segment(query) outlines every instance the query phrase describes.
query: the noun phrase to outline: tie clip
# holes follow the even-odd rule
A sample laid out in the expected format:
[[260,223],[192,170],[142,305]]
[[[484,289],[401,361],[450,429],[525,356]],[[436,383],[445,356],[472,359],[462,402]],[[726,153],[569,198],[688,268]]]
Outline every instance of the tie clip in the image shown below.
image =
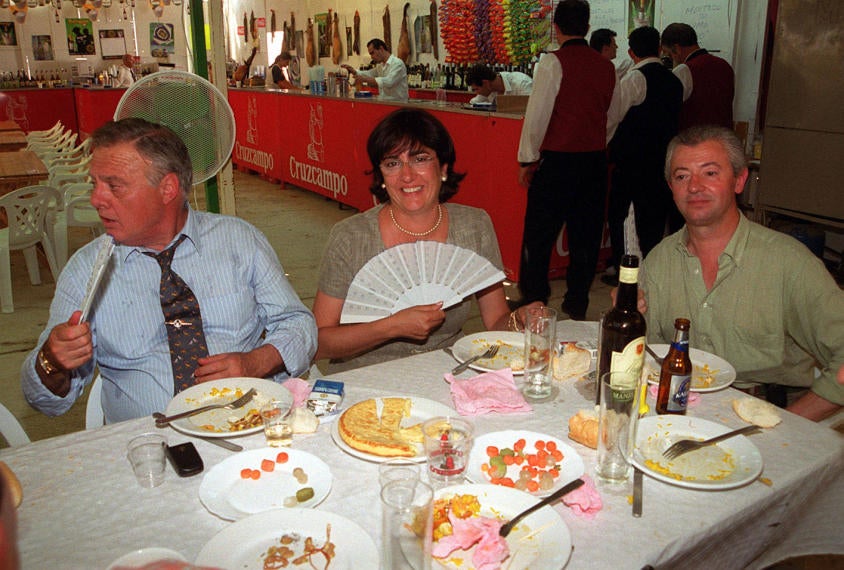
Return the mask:
[[173,326],[174,328],[178,330],[185,326],[191,326],[192,324],[191,322],[182,320],[178,318],[172,321],[165,321],[165,324]]

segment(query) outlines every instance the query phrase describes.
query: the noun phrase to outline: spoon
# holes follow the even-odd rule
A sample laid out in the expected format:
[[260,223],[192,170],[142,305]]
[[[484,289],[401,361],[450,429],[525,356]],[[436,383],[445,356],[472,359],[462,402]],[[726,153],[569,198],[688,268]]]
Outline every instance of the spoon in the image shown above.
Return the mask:
[[581,479],[576,479],[569,483],[550,495],[529,508],[518,514],[500,528],[499,533],[500,537],[507,537],[515,525],[528,515],[539,509],[556,501],[565,495],[583,485],[584,481]]

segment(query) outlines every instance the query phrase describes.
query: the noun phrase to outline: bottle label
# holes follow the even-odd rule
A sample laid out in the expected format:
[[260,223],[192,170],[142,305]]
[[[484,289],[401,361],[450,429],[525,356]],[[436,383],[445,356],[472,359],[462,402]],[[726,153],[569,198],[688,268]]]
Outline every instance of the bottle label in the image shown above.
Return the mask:
[[673,375],[670,377],[669,392],[669,397],[665,407],[668,412],[684,412],[687,408],[691,379],[691,375]]
[[619,282],[622,283],[633,284],[637,284],[638,280],[638,275],[639,267],[626,267],[622,266],[619,270]]
[[643,336],[634,339],[627,344],[621,352],[615,351],[611,352],[610,368],[609,372],[628,372],[633,380],[632,384],[624,386],[613,384],[613,388],[631,390],[635,390],[641,377],[643,367],[644,363],[645,337]]

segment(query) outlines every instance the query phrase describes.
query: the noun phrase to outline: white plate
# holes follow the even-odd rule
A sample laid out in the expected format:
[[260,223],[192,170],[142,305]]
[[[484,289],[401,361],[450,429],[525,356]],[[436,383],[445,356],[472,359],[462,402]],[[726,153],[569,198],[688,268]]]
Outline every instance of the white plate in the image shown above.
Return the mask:
[[461,337],[452,347],[453,355],[459,362],[463,362],[474,356],[481,354],[493,344],[500,344],[499,352],[491,359],[480,359],[469,366],[473,369],[484,372],[494,371],[510,367],[512,361],[516,360],[519,365],[518,369],[513,370],[514,375],[524,374],[524,334],[518,332],[488,331]]
[[[410,426],[438,416],[456,417],[460,415],[453,409],[436,401],[415,397],[410,397],[411,403],[411,412],[409,418],[403,418],[402,427]],[[396,457],[376,456],[350,447],[342,438],[339,432],[339,422],[334,422],[331,427],[331,435],[336,444],[347,453],[364,460],[381,463]],[[407,459],[419,463],[424,462],[426,458],[424,453],[423,444],[416,444],[418,449],[417,456]],[[381,411],[381,398],[375,398],[379,418]]]
[[106,570],[112,570],[118,567],[139,567],[152,562],[167,560],[173,560],[185,562],[186,558],[179,552],[167,548],[157,547],[149,547],[140,549],[127,553],[111,563]]
[[[510,549],[510,558],[504,562],[503,568],[510,570],[559,570],[565,566],[570,556],[572,549],[570,531],[560,516],[551,506],[546,506],[531,514],[515,527],[506,539]],[[435,499],[460,494],[477,496],[481,506],[480,515],[508,520],[538,502],[537,498],[529,494],[510,488],[492,485],[467,484],[443,488],[435,492]],[[448,559],[434,559],[434,568],[442,568],[468,570],[472,568],[471,549],[466,551],[455,550]],[[537,532],[533,537],[524,539],[527,535]]]
[[[746,436],[739,436],[685,454],[670,462],[661,456],[662,452],[679,439],[705,439],[725,433],[733,429],[720,424],[694,417],[678,415],[647,416],[640,419],[637,428],[636,446],[631,461],[645,473],[658,480],[681,487],[703,490],[723,490],[743,486],[755,480],[762,472],[763,460],[757,447]],[[648,459],[666,469],[668,473],[648,466]],[[683,479],[676,476],[688,477]]]
[[[238,431],[229,431],[229,420],[235,421],[244,417],[252,411],[257,411],[265,404],[274,399],[292,404],[293,396],[287,388],[273,381],[259,378],[240,377],[216,380],[195,385],[177,394],[168,405],[164,415],[172,415],[210,404],[224,404],[234,400],[238,389],[243,393],[254,387],[258,393],[249,403],[242,407],[234,410],[218,409],[174,421],[170,425],[180,432],[201,437],[233,437],[255,433],[264,429],[261,425]],[[212,395],[214,389],[225,392],[221,395]],[[217,431],[204,428],[207,424],[214,427]]]
[[[585,467],[582,459],[573,447],[561,440],[552,436],[535,432],[520,430],[507,430],[485,434],[476,438],[470,456],[467,468],[467,480],[476,483],[489,483],[490,479],[481,469],[482,465],[487,464],[489,458],[486,452],[487,447],[491,445],[500,449],[507,448],[512,448],[516,441],[522,438],[526,440],[525,452],[532,453],[536,452],[534,445],[537,440],[552,441],[563,454],[563,458],[560,464],[560,474],[551,489],[544,491],[539,491],[530,494],[540,497],[547,496],[573,480],[583,475]],[[507,476],[516,481],[523,465],[508,465]]]
[[[212,513],[226,520],[237,520],[252,514],[284,506],[284,499],[295,495],[299,489],[310,487],[314,490],[314,497],[297,505],[300,509],[317,506],[328,495],[332,484],[332,475],[328,466],[322,460],[307,452],[289,448],[266,448],[239,452],[227,458],[205,474],[199,490],[199,497],[204,506]],[[276,463],[272,472],[262,471],[261,465],[263,459],[275,460],[280,452],[286,452],[290,459],[285,463]],[[245,468],[261,471],[261,477],[257,480],[241,478],[241,470]],[[308,477],[308,481],[301,485],[291,472],[300,466]]]
[[[335,546],[336,557],[332,560],[330,569],[337,570],[379,569],[379,553],[373,540],[365,530],[355,523],[343,517],[329,512],[309,509],[276,509],[256,514],[229,525],[213,537],[202,549],[195,560],[195,564],[230,570],[263,570],[263,556],[271,546],[279,546],[279,539],[285,534],[297,533],[302,541],[292,546],[297,555],[302,553],[302,545],[306,537],[312,537],[316,545],[323,545],[326,537],[326,525],[331,524],[330,540]],[[316,559],[317,565],[325,561],[321,556]],[[308,564],[298,567],[290,568],[309,568]]]
[[[736,372],[733,366],[725,360],[713,354],[693,348],[692,347],[689,352],[694,371],[692,376],[691,391],[702,393],[721,390],[731,385],[736,380]],[[659,384],[659,367],[654,359],[646,353],[645,372],[648,376],[648,382],[652,384]],[[653,344],[649,347],[660,357],[667,355],[670,348],[670,344]],[[708,366],[713,380],[708,386],[704,384],[705,375],[702,370],[703,366]]]

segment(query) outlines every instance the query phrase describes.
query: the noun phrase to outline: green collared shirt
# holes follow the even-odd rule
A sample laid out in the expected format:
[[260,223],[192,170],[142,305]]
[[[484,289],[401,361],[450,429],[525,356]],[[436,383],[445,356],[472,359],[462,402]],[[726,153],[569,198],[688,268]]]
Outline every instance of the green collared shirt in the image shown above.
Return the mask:
[[[730,362],[738,370],[737,384],[776,383],[794,386],[809,386],[818,396],[844,406],[844,386],[837,384],[836,373],[844,362],[844,293],[834,281],[821,261],[796,239],[749,221],[742,215],[734,235],[719,258],[717,277],[710,291],[706,289],[699,259],[687,250],[688,233],[686,228],[664,239],[643,261],[641,281],[647,303],[648,342],[672,342],[676,317],[686,317],[691,319],[690,342],[692,347],[716,354]],[[821,369],[820,377],[813,379],[813,363]]]

